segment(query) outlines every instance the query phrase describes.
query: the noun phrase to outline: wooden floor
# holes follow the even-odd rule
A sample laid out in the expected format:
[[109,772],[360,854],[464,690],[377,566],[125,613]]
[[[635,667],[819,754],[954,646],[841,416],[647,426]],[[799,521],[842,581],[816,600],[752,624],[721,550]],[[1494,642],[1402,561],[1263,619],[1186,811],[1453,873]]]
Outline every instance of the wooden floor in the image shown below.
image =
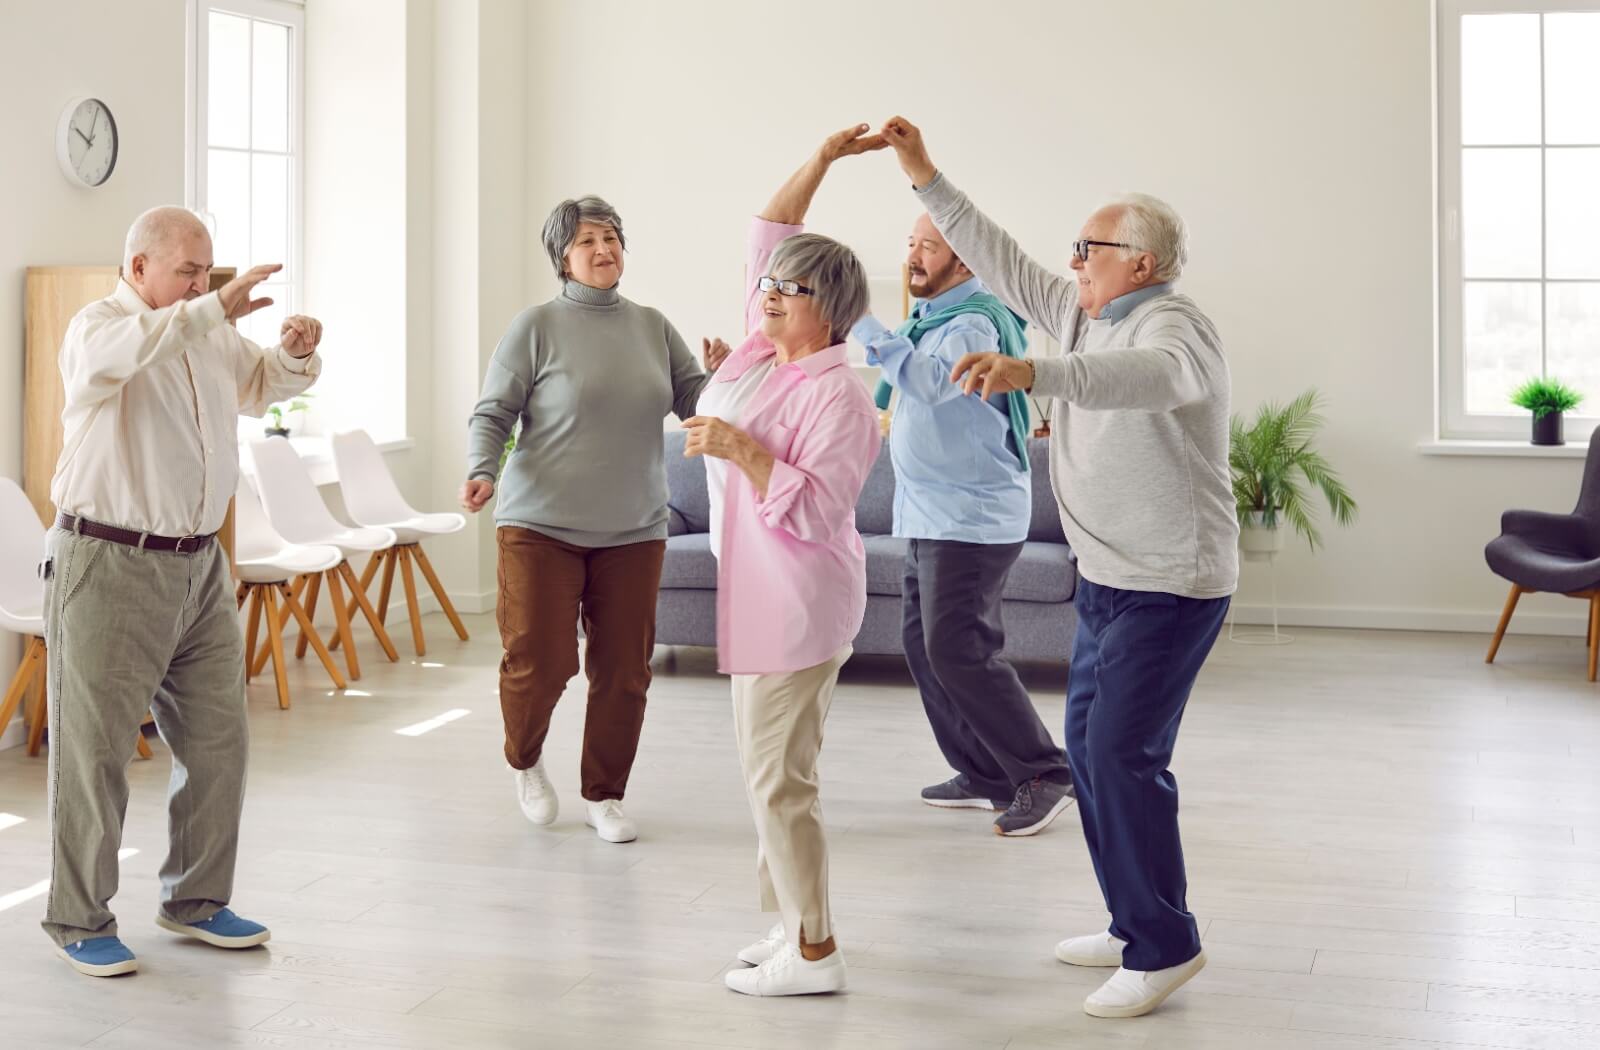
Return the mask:
[[[118,913],[143,970],[135,977],[96,981],[70,972],[38,928],[39,896],[0,911],[0,1046],[371,1048],[1097,1048],[1361,1050],[1459,1047],[1600,1048],[1600,689],[1586,682],[1580,641],[1512,637],[1493,668],[1481,663],[1485,637],[1307,631],[1283,649],[1219,644],[1190,705],[1178,757],[1192,904],[1212,964],[1154,1017],[1097,1022],[1080,1005],[1103,975],[1054,962],[1056,939],[1104,928],[1105,919],[1073,810],[1037,839],[998,839],[981,813],[936,811],[917,802],[917,789],[946,775],[903,669],[860,659],[847,669],[830,718],[822,765],[837,931],[851,970],[848,995],[761,1001],[726,992],[719,976],[769,922],[755,910],[753,834],[735,759],[727,688],[702,652],[663,653],[627,805],[643,831],[633,845],[603,844],[581,823],[576,774],[583,701],[574,687],[558,713],[547,758],[565,807],[553,829],[532,828],[519,814],[501,755],[493,621],[469,616],[473,642],[459,645],[433,616],[429,661],[387,665],[372,642],[362,645],[364,678],[348,696],[331,696],[315,662],[295,670],[295,708],[279,712],[267,677],[250,688],[253,756],[235,905],[274,929],[270,946],[234,954],[175,939],[152,925],[164,841],[165,748],[134,766]],[[44,759],[0,752],[0,812],[27,819],[0,831],[0,902],[48,876]],[[1049,673],[1029,680],[1047,723],[1059,734],[1063,681]],[[454,708],[471,713],[418,736],[394,732]]]

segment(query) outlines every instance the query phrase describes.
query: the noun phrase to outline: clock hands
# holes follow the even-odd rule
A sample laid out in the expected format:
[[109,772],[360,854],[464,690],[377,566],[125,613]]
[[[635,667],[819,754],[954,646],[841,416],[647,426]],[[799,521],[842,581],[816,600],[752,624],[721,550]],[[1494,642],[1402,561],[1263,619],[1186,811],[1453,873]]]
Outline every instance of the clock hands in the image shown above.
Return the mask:
[[81,129],[74,125],[72,130],[75,132],[85,141],[86,145],[92,148],[93,144],[93,137],[84,134]]

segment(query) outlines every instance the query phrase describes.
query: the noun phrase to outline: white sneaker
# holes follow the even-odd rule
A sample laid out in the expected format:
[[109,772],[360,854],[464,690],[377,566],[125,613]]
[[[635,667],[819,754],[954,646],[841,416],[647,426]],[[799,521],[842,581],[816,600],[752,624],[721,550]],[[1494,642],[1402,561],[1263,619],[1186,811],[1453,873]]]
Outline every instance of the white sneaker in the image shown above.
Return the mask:
[[1120,967],[1126,942],[1106,932],[1062,940],[1056,947],[1055,954],[1059,961],[1072,965],[1086,967]]
[[770,959],[751,969],[732,970],[725,974],[725,984],[733,991],[752,996],[782,996],[832,993],[842,991],[846,984],[846,969],[841,950],[837,949],[824,959],[813,961],[805,960],[796,946],[784,943]]
[[1203,969],[1206,961],[1203,951],[1186,963],[1155,971],[1139,971],[1120,968],[1104,985],[1085,999],[1084,1011],[1091,1016],[1102,1018],[1131,1018],[1145,1015],[1156,1009],[1166,998]]
[[738,960],[755,967],[766,961],[779,951],[786,942],[783,924],[780,920],[771,929],[764,938],[740,950],[737,954]]
[[586,801],[586,823],[597,831],[598,836],[605,841],[616,843],[632,842],[637,836],[636,826],[625,814],[620,800],[611,799],[598,802]]
[[514,770],[517,794],[520,808],[528,820],[539,825],[548,825],[555,821],[559,811],[559,799],[553,786],[545,773],[542,758],[533,766],[524,770]]

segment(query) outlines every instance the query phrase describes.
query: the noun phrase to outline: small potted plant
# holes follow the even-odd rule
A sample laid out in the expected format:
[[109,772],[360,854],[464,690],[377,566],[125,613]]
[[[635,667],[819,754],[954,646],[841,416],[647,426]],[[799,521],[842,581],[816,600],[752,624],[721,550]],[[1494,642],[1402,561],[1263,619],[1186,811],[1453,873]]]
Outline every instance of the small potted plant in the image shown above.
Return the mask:
[[1538,446],[1558,446],[1564,444],[1563,414],[1578,406],[1583,400],[1582,394],[1558,380],[1551,378],[1531,378],[1513,390],[1510,401],[1515,405],[1532,412],[1532,427],[1531,444]]
[[309,407],[308,401],[315,395],[305,393],[295,398],[286,404],[280,403],[270,405],[265,412],[271,422],[264,430],[268,437],[278,436],[288,438],[291,429],[285,425],[285,414],[304,413]]
[[1325,420],[1317,412],[1320,400],[1316,390],[1309,390],[1284,407],[1271,403],[1261,406],[1253,423],[1247,427],[1237,414],[1231,418],[1229,459],[1236,506],[1241,529],[1240,546],[1246,554],[1269,555],[1282,550],[1284,543],[1282,524],[1286,520],[1315,551],[1322,538],[1312,518],[1314,512],[1306,485],[1321,491],[1337,524],[1348,525],[1356,519],[1357,505],[1327,461],[1310,444]]

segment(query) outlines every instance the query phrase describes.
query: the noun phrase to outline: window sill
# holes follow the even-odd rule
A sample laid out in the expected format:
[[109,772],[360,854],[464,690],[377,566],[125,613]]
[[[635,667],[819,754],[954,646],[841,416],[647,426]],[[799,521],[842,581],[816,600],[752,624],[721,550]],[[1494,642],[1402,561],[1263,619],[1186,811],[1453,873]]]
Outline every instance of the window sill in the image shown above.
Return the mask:
[[[289,441],[305,465],[314,484],[321,486],[337,483],[338,478],[331,451],[331,443],[327,437],[291,437]],[[377,442],[378,450],[383,454],[410,449],[416,445],[415,438],[406,437]],[[241,471],[253,476],[254,469],[246,445],[241,444]]]
[[1587,440],[1558,446],[1536,446],[1526,441],[1504,440],[1479,440],[1435,439],[1419,443],[1418,450],[1424,455],[1431,456],[1513,458],[1580,459],[1587,455]]

